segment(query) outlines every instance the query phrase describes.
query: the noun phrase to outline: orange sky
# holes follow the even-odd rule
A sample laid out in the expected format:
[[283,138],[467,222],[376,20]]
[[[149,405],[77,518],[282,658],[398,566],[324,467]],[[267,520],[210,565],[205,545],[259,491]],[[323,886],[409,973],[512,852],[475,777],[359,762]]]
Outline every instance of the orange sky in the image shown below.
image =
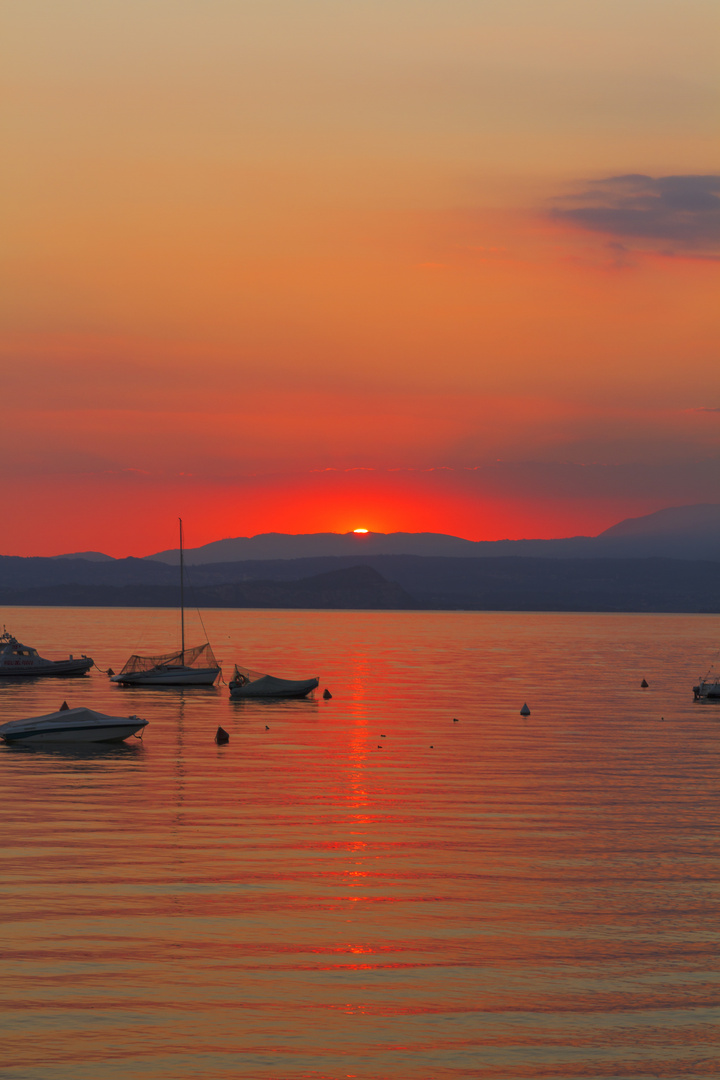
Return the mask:
[[3,7],[5,130],[3,250],[0,272],[2,324],[3,554],[48,554],[89,549],[137,556],[167,547],[179,514],[197,543],[270,531],[439,531],[480,539],[594,533],[622,518],[685,502],[720,501],[720,410],[717,309],[720,238],[720,165],[717,158],[719,8],[709,0],[608,0],[601,6],[566,0],[368,0],[353,5],[321,0],[127,0],[122,5],[96,0],[12,0]]

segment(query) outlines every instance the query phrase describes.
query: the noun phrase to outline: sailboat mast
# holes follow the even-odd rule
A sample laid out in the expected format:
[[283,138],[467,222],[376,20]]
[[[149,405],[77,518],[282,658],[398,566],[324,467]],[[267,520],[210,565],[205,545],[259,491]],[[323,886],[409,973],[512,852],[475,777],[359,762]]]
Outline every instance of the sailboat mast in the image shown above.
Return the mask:
[[183,534],[182,519],[179,518],[180,558],[180,597],[181,619],[181,639],[182,663],[184,666],[185,641],[184,618],[184,574],[183,551]]

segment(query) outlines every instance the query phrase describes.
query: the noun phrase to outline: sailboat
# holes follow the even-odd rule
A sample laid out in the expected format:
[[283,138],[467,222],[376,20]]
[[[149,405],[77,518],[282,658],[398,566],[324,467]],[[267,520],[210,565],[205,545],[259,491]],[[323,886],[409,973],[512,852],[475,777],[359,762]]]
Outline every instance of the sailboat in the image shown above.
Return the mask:
[[159,656],[147,657],[136,655],[131,656],[119,674],[112,676],[111,681],[124,685],[135,686],[208,686],[213,684],[221,671],[208,642],[192,648],[185,647],[184,588],[183,531],[182,519],[178,519],[180,542],[180,594],[181,650]]

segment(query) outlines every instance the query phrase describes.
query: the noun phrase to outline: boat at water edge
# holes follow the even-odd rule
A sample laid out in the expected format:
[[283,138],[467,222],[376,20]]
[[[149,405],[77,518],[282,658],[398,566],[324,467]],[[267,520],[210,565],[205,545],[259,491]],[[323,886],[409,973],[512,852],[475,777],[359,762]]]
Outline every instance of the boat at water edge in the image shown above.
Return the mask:
[[136,655],[131,656],[120,673],[111,677],[111,681],[126,686],[209,686],[213,685],[221,670],[214,657],[209,642],[191,649],[182,648],[176,652],[157,656],[147,657]]
[[714,700],[720,700],[720,675],[711,667],[710,671],[706,674],[704,678],[700,678],[698,684],[692,687],[695,701]]
[[89,744],[121,742],[145,728],[149,722],[136,716],[124,717],[112,716],[84,707],[70,709],[66,707],[52,713],[30,718],[6,722],[0,726],[0,737],[6,744],[28,746]]
[[93,659],[84,655],[77,659],[71,655],[65,660],[49,660],[40,656],[35,648],[23,644],[5,629],[0,637],[0,677],[16,678],[46,676],[55,676],[68,677],[85,675],[93,665]]
[[232,699],[269,698],[300,699],[308,696],[319,684],[319,677],[303,680],[287,680],[241,668],[235,665],[233,677],[229,684],[230,694]]
[[189,649],[185,647],[183,535],[182,519],[179,519],[180,555],[180,590],[181,649],[171,653],[150,657],[135,655],[131,656],[119,674],[112,676],[111,681],[126,686],[211,686],[222,672],[208,642]]

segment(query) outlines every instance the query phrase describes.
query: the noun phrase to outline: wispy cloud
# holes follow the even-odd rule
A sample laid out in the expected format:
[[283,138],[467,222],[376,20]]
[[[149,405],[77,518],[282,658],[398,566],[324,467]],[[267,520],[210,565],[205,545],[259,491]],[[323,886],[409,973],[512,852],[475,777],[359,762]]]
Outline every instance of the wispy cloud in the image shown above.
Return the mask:
[[596,180],[580,191],[557,199],[549,212],[552,218],[578,225],[586,229],[624,239],[640,239],[674,245],[684,249],[706,249],[720,244],[720,175],[679,175],[653,178],[639,173]]

